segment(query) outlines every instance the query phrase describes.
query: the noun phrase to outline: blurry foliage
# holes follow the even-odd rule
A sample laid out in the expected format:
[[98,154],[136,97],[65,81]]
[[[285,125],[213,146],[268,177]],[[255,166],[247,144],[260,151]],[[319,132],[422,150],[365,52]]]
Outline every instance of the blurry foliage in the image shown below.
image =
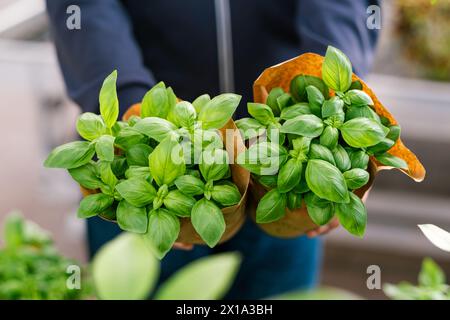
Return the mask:
[[439,80],[450,80],[450,0],[396,0],[396,4],[398,9],[398,16],[396,29],[406,54],[408,58],[417,63],[424,75],[432,79]]

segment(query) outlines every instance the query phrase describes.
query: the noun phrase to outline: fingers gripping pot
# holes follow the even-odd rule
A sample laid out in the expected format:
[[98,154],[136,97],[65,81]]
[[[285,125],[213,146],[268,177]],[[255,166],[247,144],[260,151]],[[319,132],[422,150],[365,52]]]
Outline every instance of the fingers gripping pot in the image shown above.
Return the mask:
[[[322,68],[324,57],[311,53],[306,53],[295,58],[266,69],[255,82],[253,87],[254,103],[251,108],[266,108],[264,104],[269,105],[269,95],[273,89],[288,92],[291,88],[291,81],[299,75],[312,76],[322,78]],[[311,219],[305,204],[305,199],[302,199],[299,208],[291,210],[286,207],[284,215],[278,220],[266,223],[258,223],[259,227],[271,235],[283,238],[289,238],[299,236],[310,230],[317,228],[317,224]],[[423,181],[425,174],[425,169],[416,156],[402,143],[401,139],[397,136],[387,150],[389,154],[400,159],[404,165],[396,167],[417,182]],[[375,111],[377,119],[383,119],[392,126],[396,126],[397,122],[387,109],[383,106],[371,89],[359,78],[350,72],[352,84],[358,82],[361,90],[365,92],[371,101],[371,108]],[[353,188],[353,193],[362,199],[369,191],[374,181],[375,176],[379,171],[392,169],[395,165],[389,166],[389,162],[377,160],[374,155],[369,153],[370,157],[366,170],[369,175],[364,186],[357,188]],[[252,177],[250,184],[251,193],[249,196],[248,211],[251,217],[256,221],[256,211],[258,204],[271,188],[263,185]],[[327,89],[325,94],[330,96],[331,101],[335,95],[346,100],[343,93]],[[296,110],[301,113],[301,102]],[[253,115],[258,111],[252,113],[249,105],[249,113]],[[318,117],[323,116],[324,107]],[[281,118],[283,118],[283,112],[281,112]]]

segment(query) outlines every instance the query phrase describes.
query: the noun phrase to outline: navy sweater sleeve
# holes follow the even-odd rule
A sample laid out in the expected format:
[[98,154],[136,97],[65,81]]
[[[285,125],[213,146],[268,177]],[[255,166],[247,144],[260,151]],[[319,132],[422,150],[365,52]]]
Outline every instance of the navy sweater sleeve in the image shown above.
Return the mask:
[[[47,9],[50,22],[50,28],[55,44],[58,58],[69,96],[85,111],[98,112],[98,95],[103,79],[116,68],[118,72],[117,86],[121,115],[132,104],[140,101],[145,93],[154,82],[153,77],[143,64],[141,54],[133,36],[131,24],[127,15],[119,0],[47,0]],[[66,12],[69,5],[76,5],[80,8],[81,16],[81,29],[69,30],[65,22],[70,15]]]
[[328,44],[340,49],[348,56],[352,63],[354,72],[360,76],[364,75],[369,71],[373,58],[375,46],[378,37],[379,31],[375,29],[371,30],[367,28],[366,23],[368,17],[367,8],[371,5],[380,5],[378,0],[307,0],[298,0],[297,22],[296,24],[301,40],[301,51],[306,52],[310,51],[324,55]]

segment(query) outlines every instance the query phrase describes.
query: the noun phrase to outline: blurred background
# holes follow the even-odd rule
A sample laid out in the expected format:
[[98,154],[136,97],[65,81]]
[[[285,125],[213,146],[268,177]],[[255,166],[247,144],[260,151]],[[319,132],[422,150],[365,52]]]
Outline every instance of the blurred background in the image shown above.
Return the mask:
[[[322,283],[350,290],[367,298],[386,298],[381,290],[369,290],[366,285],[368,265],[378,265],[381,269],[382,283],[407,280],[415,283],[422,259],[426,256],[433,257],[450,276],[450,256],[431,245],[418,230],[417,224],[432,223],[450,231],[450,172],[447,168],[450,158],[450,1],[408,0],[383,1],[381,37],[374,66],[367,80],[385,106],[389,109],[402,126],[402,139],[420,158],[427,170],[426,180],[419,184],[412,182],[408,177],[397,172],[384,171],[378,176],[368,201],[369,221],[365,239],[356,239],[340,229],[325,237],[326,247]],[[86,261],[84,221],[75,218],[80,195],[78,187],[64,170],[45,170],[41,165],[50,150],[55,146],[75,139],[75,121],[80,109],[67,99],[47,25],[44,0],[0,0],[0,141],[1,158],[0,175],[0,225],[10,210],[19,209],[25,215],[53,233],[58,247],[68,257]]]

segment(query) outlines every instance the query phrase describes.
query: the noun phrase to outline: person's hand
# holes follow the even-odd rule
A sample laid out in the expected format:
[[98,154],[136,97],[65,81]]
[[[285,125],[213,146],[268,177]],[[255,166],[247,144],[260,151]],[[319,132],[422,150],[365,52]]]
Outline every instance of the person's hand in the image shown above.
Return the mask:
[[180,242],[175,242],[173,246],[173,249],[184,250],[192,250],[193,248],[193,244],[191,244]]
[[337,218],[335,216],[328,224],[321,226],[320,226],[317,228],[309,231],[305,234],[310,238],[312,238],[321,235],[323,235],[338,227],[339,226],[339,222]]

